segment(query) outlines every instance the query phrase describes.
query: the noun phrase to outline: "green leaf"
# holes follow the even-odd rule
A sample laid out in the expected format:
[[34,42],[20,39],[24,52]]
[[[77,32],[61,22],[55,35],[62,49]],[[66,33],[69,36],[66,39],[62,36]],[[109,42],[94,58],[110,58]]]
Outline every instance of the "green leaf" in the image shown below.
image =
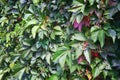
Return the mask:
[[37,45],[34,45],[31,47],[31,51],[37,51],[38,50],[36,46]]
[[84,3],[84,0],[74,0],[79,2],[81,3]]
[[73,35],[71,39],[74,40],[82,41],[86,41],[87,39],[83,33],[78,33],[74,35]]
[[42,39],[44,38],[44,31],[40,30],[38,34],[39,38]]
[[82,47],[83,46],[77,46],[76,49],[75,56],[76,54],[76,59],[78,59],[80,55],[82,55],[83,50]]
[[72,67],[71,65],[70,72],[70,73],[74,72],[77,68],[76,64],[75,66],[74,64]]
[[104,30],[100,30],[98,34],[99,41],[102,48],[104,45],[104,41],[105,43],[104,39],[105,41],[105,34]]
[[77,14],[72,14],[71,19],[70,17],[70,22],[72,22],[72,24],[73,24]]
[[101,72],[101,71],[97,66],[94,70],[93,68],[92,75],[93,73],[93,78],[96,78]]
[[85,7],[85,5],[84,4],[79,2],[80,1],[73,0],[73,2],[74,6],[70,9],[69,10],[69,11],[74,12],[82,12],[83,14]]
[[63,33],[59,31],[55,31],[54,34],[57,35],[63,35]]
[[49,52],[46,56],[46,60],[48,64],[50,64],[51,54]]
[[93,78],[95,78],[100,75],[101,72],[104,72],[101,70],[105,69],[105,68],[108,64],[105,62],[101,62],[103,63],[99,63],[97,67],[93,68],[92,72],[93,76]]
[[93,26],[90,31],[93,32],[98,31],[100,28],[97,26]]
[[6,0],[0,0],[0,3],[5,4],[3,5],[7,4]]
[[66,54],[62,56],[59,60],[60,65],[63,70],[64,70],[64,66],[66,58]]
[[59,26],[55,26],[54,28],[55,30],[62,31],[61,27]]
[[2,76],[5,76],[3,75],[10,72],[10,69],[9,68],[5,68],[5,69],[0,70],[0,80],[3,80],[3,78],[6,79]]
[[52,74],[48,80],[58,80],[59,79],[57,75],[54,74],[53,76]]
[[15,63],[12,63],[12,67],[10,64],[10,68],[14,70],[14,72],[18,72],[22,67],[23,69],[23,65],[19,63],[13,64]]
[[68,54],[68,58],[66,58],[66,63],[69,67],[71,69],[73,64],[72,55],[73,54]]
[[39,22],[35,19],[33,19],[28,22],[27,23],[25,27],[26,28],[30,26],[31,25],[37,24]]
[[10,35],[12,34],[8,33],[6,35],[6,42],[9,42],[10,40]]
[[91,61],[91,53],[90,48],[89,50],[88,48],[84,50],[84,55],[86,59],[89,63],[90,65]]
[[96,0],[89,0],[90,5],[93,5],[95,1]]
[[76,19],[79,24],[83,18],[83,16],[84,15],[80,14],[76,16]]
[[115,42],[116,36],[117,35],[115,30],[111,29],[109,29],[108,32],[110,36],[111,38],[112,36],[113,42]]
[[4,74],[0,74],[0,80],[2,80]]
[[111,27],[109,23],[106,23],[102,26],[105,26],[103,28],[104,30],[108,30],[112,28]]
[[28,40],[24,40],[23,43],[23,45],[27,46],[31,46],[30,41],[31,40],[26,39]]
[[2,80],[3,76],[4,75],[3,70],[0,70],[0,80]]
[[8,23],[8,21],[7,17],[2,16],[4,17],[0,18],[0,22],[3,27],[4,23]]
[[98,38],[99,34],[98,36],[99,31],[95,31],[97,32],[93,32],[91,33],[91,37],[94,43],[95,42],[96,42]]
[[32,0],[34,4],[38,4],[40,1],[41,0]]
[[69,48],[65,47],[62,47],[58,50],[57,50],[53,56],[53,61],[55,61],[59,59],[62,55],[69,53]]
[[25,71],[25,68],[22,69],[15,74],[14,77],[20,80],[22,80],[22,77]]
[[9,67],[12,68],[16,65],[15,64],[13,61],[12,63],[10,63]]
[[36,36],[36,34],[40,26],[34,26],[32,29],[32,35],[34,39]]

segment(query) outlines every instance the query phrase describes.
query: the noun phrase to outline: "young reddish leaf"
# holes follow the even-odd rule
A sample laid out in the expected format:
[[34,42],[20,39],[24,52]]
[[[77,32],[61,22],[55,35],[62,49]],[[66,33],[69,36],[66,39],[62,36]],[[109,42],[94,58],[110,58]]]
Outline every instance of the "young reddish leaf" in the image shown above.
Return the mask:
[[88,78],[88,80],[91,80],[92,79],[92,75],[88,69],[86,69],[86,74]]
[[80,56],[78,59],[78,64],[79,64],[86,58],[84,56]]
[[75,18],[74,25],[75,30],[76,28],[80,31],[81,31],[83,26],[90,26],[90,17],[88,16],[84,16],[79,24]]

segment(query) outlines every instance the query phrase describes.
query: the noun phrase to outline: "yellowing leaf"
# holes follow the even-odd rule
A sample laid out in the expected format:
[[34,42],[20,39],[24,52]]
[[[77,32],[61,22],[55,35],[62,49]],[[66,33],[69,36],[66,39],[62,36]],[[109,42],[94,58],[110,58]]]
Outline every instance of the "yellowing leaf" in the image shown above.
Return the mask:
[[14,67],[15,63],[13,62],[11,63],[10,63],[9,67],[12,69]]
[[32,0],[34,4],[38,4],[40,1],[41,0]]
[[86,70],[86,74],[88,78],[88,80],[91,80],[92,78],[92,73],[91,75],[90,70],[89,72],[87,68]]

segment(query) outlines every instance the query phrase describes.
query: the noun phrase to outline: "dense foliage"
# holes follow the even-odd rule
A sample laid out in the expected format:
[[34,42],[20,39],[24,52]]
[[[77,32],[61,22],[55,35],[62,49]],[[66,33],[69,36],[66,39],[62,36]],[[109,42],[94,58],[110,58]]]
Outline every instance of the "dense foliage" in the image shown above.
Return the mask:
[[120,78],[120,58],[119,60],[120,54],[120,0],[0,0],[0,80],[119,80]]

